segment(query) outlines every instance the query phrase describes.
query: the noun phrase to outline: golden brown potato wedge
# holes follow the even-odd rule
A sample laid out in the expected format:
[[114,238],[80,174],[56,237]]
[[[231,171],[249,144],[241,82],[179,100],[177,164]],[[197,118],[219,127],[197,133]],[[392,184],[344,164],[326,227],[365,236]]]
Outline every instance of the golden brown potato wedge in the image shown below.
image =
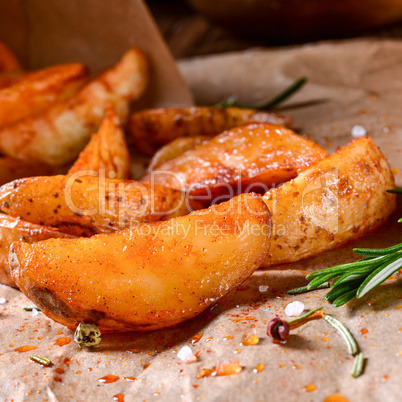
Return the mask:
[[75,94],[88,78],[88,72],[86,66],[76,63],[71,64],[58,65],[25,75],[12,85],[0,90],[0,128],[16,122],[27,117],[43,111],[58,102],[63,101]]
[[53,167],[48,166],[38,162],[34,162],[26,161],[4,156],[0,156],[0,185],[10,182],[16,179],[21,178],[36,176],[56,174],[57,170]]
[[17,242],[13,244],[10,262],[12,276],[22,291],[50,318],[72,329],[80,322],[94,323],[104,332],[130,331],[135,330],[144,331],[167,328],[196,316],[251,275],[263,260],[268,250],[270,225],[268,209],[259,195],[244,194],[225,203],[181,217],[158,223],[137,225],[117,233],[70,240],[54,239],[31,244]]
[[20,70],[22,69],[20,64],[16,57],[12,52],[4,43],[0,41],[0,72],[16,70]]
[[35,160],[52,165],[62,165],[75,159],[88,141],[92,133],[96,132],[99,127],[106,105],[110,104],[124,123],[127,116],[130,102],[139,98],[145,90],[149,76],[149,68],[145,56],[141,50],[134,48],[125,54],[121,60],[113,67],[107,70],[82,88],[75,96],[68,100],[58,104],[35,116],[30,117],[4,128],[0,129],[0,151],[7,155],[29,160]]
[[107,108],[98,133],[93,134],[90,141],[80,154],[77,160],[67,173],[70,175],[86,170],[98,172],[101,168],[105,173],[108,178],[122,179],[130,179],[130,155],[126,143],[124,133],[119,122],[119,119],[115,112],[112,108]]
[[162,186],[152,186],[148,183],[112,179],[90,176],[86,173],[79,172],[70,176],[60,176],[38,177],[16,180],[0,187],[0,209],[10,215],[37,224],[55,227],[62,232],[78,236],[88,236],[98,233],[107,233],[117,231],[141,222],[151,222],[187,214],[190,206],[183,192]]
[[12,243],[18,241],[30,243],[51,238],[71,238],[72,236],[62,233],[53,228],[43,226],[30,223],[4,214],[0,214],[0,283],[11,286],[16,286],[14,281],[9,274],[9,264],[8,260],[10,247]]
[[0,72],[0,89],[11,86],[11,85],[15,84],[20,80],[22,79],[25,74],[23,71],[22,71],[14,70],[16,71],[12,71]]
[[160,147],[167,144],[173,140],[180,137],[205,135],[209,136],[213,136],[237,126],[252,122],[264,122],[291,127],[291,121],[288,117],[265,111],[260,111],[253,109],[206,107],[190,107],[188,108],[165,108],[145,110],[135,113],[130,117],[129,122],[128,129],[138,150],[145,155],[152,156],[156,151]]
[[205,136],[195,136],[193,137],[181,137],[176,139],[172,141],[168,144],[159,149],[152,158],[148,166],[147,171],[148,172],[155,170],[164,163],[182,155],[185,152],[198,146],[198,145],[207,143],[211,137]]
[[361,237],[383,223],[396,207],[395,194],[388,194],[385,190],[394,188],[394,178],[386,159],[369,137],[356,140],[331,156],[308,168],[291,181],[276,189],[271,189],[263,197],[271,212],[273,225],[271,244],[268,256],[264,261],[263,266],[270,266],[295,261],[315,255],[323,251],[331,249]]
[[193,195],[206,195],[210,192],[212,198],[227,194],[231,195],[236,192],[265,191],[273,185],[287,181],[296,176],[301,169],[327,157],[327,152],[312,141],[298,135],[286,128],[266,123],[252,123],[229,130],[190,150],[175,158],[160,165],[156,171],[148,173],[142,180],[179,189],[186,189]]

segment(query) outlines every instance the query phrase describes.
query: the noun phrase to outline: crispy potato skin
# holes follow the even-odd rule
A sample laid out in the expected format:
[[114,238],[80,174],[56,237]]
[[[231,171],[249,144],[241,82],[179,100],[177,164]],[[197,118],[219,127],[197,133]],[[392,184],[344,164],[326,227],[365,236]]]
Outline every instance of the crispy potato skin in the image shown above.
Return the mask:
[[157,149],[177,138],[181,137],[206,135],[207,136],[213,136],[237,126],[252,122],[264,122],[291,127],[291,120],[287,117],[278,115],[274,113],[252,109],[207,107],[191,107],[187,108],[165,108],[145,110],[133,114],[129,119],[128,128],[137,149],[145,155],[151,156],[155,153]]
[[116,111],[120,119],[124,122],[128,114],[129,103],[142,95],[147,85],[149,76],[149,67],[143,52],[135,48],[127,52],[115,66],[107,70],[82,88],[75,96],[64,102],[55,105],[42,113],[22,120],[12,125],[0,129],[0,151],[7,155],[24,159],[40,161],[52,165],[63,165],[75,159],[88,141],[91,134],[97,131],[101,122],[106,105],[111,105]]
[[291,181],[279,188],[269,190],[263,197],[272,214],[273,227],[270,251],[262,265],[267,267],[279,264],[291,262],[316,255],[323,251],[334,248],[361,237],[383,223],[396,207],[395,194],[388,194],[385,190],[394,188],[394,178],[386,159],[369,137],[356,140],[331,156],[308,168]]
[[58,65],[25,75],[12,85],[0,90],[0,128],[16,122],[24,118],[41,112],[58,102],[64,101],[76,93],[88,77],[88,70],[83,64],[73,63],[75,64]]
[[0,209],[9,215],[23,219],[29,222],[58,228],[62,232],[77,236],[90,236],[96,233],[108,233],[120,230],[141,222],[151,222],[176,216],[184,215],[189,212],[183,193],[177,190],[160,186],[151,187],[149,183],[144,183],[133,181],[127,181],[89,176],[81,172],[68,176],[35,177],[17,180],[0,187]]
[[118,116],[112,108],[108,108],[102,121],[99,131],[91,136],[91,140],[80,154],[73,166],[69,169],[68,176],[85,170],[96,171],[103,169],[108,177],[112,177],[116,179],[130,179],[130,157],[125,138],[124,133],[121,127]]
[[196,148],[198,145],[207,143],[211,137],[205,136],[194,136],[192,137],[180,137],[172,141],[168,144],[160,148],[155,154],[152,158],[148,166],[147,171],[148,172],[155,170],[164,163],[182,155],[185,151]]
[[25,74],[23,71],[14,70],[16,71],[9,71],[1,72],[0,70],[0,89],[11,86],[12,85],[18,82]]
[[[301,169],[327,157],[326,151],[313,142],[298,135],[286,128],[266,123],[253,123],[229,130],[190,150],[175,158],[160,165],[153,176],[150,172],[142,179],[175,188],[186,188],[194,195],[206,194],[211,190],[213,198],[228,192],[228,186],[235,189],[239,186],[244,192],[257,191],[257,184],[265,191],[274,184],[282,183],[296,176]],[[251,185],[253,189],[247,189]]]
[[80,322],[91,322],[96,324],[102,332],[143,331],[167,328],[194,317],[251,275],[263,260],[268,250],[270,223],[268,210],[260,196],[245,194],[217,206],[164,222],[134,226],[118,233],[71,240],[53,239],[36,243],[32,245],[20,242],[14,243],[10,259],[12,276],[22,291],[50,318],[72,329]]
[[53,228],[38,225],[27,222],[0,213],[0,283],[14,287],[16,286],[14,281],[9,274],[9,264],[8,260],[10,247],[12,243],[17,241],[31,243],[51,238],[71,238],[72,236],[62,233]]
[[31,162],[4,156],[0,156],[0,186],[19,178],[44,175],[49,175],[54,174],[59,171],[53,167],[48,166],[38,162]]

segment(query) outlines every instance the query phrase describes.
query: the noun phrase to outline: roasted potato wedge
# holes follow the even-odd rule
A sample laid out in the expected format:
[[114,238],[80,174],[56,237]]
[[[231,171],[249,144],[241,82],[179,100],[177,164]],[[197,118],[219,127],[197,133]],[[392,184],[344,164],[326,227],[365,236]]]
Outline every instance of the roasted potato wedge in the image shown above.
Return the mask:
[[107,233],[117,231],[141,222],[151,222],[176,216],[184,215],[189,212],[190,204],[183,192],[170,188],[133,181],[127,181],[90,176],[85,172],[79,172],[70,176],[62,176],[36,177],[16,180],[0,187],[0,208],[3,212],[30,222],[42,225],[55,227],[62,232],[77,236],[90,236],[96,233]]
[[67,101],[57,104],[41,113],[0,129],[0,151],[7,155],[27,160],[33,160],[56,166],[63,165],[75,159],[88,141],[91,134],[98,130],[106,105],[110,104],[116,111],[119,117],[124,122],[127,116],[130,102],[139,98],[145,90],[149,76],[149,68],[143,52],[135,48],[127,52],[115,66],[107,70],[82,88],[77,94]]
[[0,90],[0,128],[7,126],[29,116],[31,116],[41,112],[58,102],[63,101],[75,94],[88,78],[88,72],[86,67],[82,64],[74,63],[75,64],[58,65],[25,75],[12,85]]
[[159,149],[152,158],[148,166],[147,171],[148,172],[155,170],[164,163],[182,155],[185,152],[198,146],[198,145],[207,143],[211,137],[205,136],[195,136],[193,137],[181,137],[174,140],[168,144]]
[[125,138],[124,133],[119,122],[118,116],[112,108],[108,108],[102,121],[99,131],[91,136],[91,140],[80,154],[77,160],[70,169],[67,175],[71,175],[86,170],[98,172],[102,168],[107,177],[118,179],[130,179],[130,157]]
[[0,70],[0,89],[11,86],[12,85],[16,83],[20,80],[22,79],[25,74],[24,72],[20,71],[11,71],[1,72]]
[[263,197],[272,214],[273,229],[270,250],[262,266],[269,266],[296,261],[313,256],[323,251],[334,248],[361,237],[382,224],[395,208],[396,204],[395,195],[385,191],[394,188],[394,178],[386,159],[370,138],[360,138],[329,157],[308,168],[291,181],[276,189],[269,190]]
[[38,225],[23,221],[4,214],[0,214],[0,283],[11,286],[16,286],[14,281],[9,274],[9,253],[10,247],[13,242],[19,241],[31,243],[51,238],[71,238],[72,236],[62,233],[53,228]]
[[269,123],[291,127],[291,121],[288,117],[265,111],[260,111],[252,109],[207,107],[189,107],[187,108],[165,108],[145,110],[133,114],[129,120],[128,129],[138,150],[145,155],[152,156],[156,151],[160,147],[167,144],[173,140],[180,137],[205,135],[208,136],[214,136],[224,131],[250,122]]
[[21,178],[44,175],[49,175],[54,174],[58,171],[53,167],[48,166],[41,163],[35,162],[26,161],[4,156],[0,156],[0,185],[10,182],[16,179]]
[[15,55],[12,52],[4,43],[0,41],[0,72],[18,70],[22,70],[21,66]]
[[227,194],[231,195],[237,192],[266,191],[270,186],[287,181],[296,176],[301,169],[327,157],[326,151],[313,142],[298,135],[286,128],[266,123],[253,123],[229,130],[190,150],[175,158],[160,165],[156,171],[148,173],[142,180],[179,189],[187,189],[192,195],[203,195],[211,194],[212,199]]
[[54,320],[73,329],[81,322],[94,323],[104,332],[130,331],[134,330],[143,331],[167,328],[196,316],[251,275],[263,260],[268,250],[270,225],[268,209],[259,195],[244,194],[225,203],[181,217],[158,223],[137,225],[120,232],[108,235],[98,235],[88,239],[52,239],[32,244],[17,242],[13,244],[10,257],[11,273],[18,286],[45,314]]

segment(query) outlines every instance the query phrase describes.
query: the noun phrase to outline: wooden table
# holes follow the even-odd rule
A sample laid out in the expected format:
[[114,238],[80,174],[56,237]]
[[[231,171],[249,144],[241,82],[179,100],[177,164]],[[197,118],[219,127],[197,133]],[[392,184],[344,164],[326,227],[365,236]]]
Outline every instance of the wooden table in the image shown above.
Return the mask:
[[[237,36],[221,28],[193,10],[184,0],[148,0],[147,3],[163,35],[175,58],[182,58],[240,50],[258,46],[274,46],[293,45],[297,44],[296,42],[290,43],[274,43],[262,40],[260,41]],[[380,28],[366,32],[358,36],[364,38],[372,37],[381,38],[397,38],[402,39],[402,20],[401,22],[390,26]]]

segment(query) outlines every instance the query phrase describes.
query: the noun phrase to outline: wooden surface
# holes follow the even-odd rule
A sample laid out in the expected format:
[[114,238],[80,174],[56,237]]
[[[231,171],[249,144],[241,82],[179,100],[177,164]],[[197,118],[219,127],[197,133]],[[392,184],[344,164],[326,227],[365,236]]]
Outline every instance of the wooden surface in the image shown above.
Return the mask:
[[[184,0],[148,0],[147,3],[162,33],[175,58],[185,58],[194,56],[220,53],[229,51],[244,50],[251,47],[266,46],[270,47],[277,46],[301,44],[296,42],[277,42],[249,39],[237,36],[223,29],[216,24],[210,22],[191,8]],[[381,38],[402,38],[402,21],[399,23],[369,31],[353,37],[359,37],[368,38],[372,37]]]

